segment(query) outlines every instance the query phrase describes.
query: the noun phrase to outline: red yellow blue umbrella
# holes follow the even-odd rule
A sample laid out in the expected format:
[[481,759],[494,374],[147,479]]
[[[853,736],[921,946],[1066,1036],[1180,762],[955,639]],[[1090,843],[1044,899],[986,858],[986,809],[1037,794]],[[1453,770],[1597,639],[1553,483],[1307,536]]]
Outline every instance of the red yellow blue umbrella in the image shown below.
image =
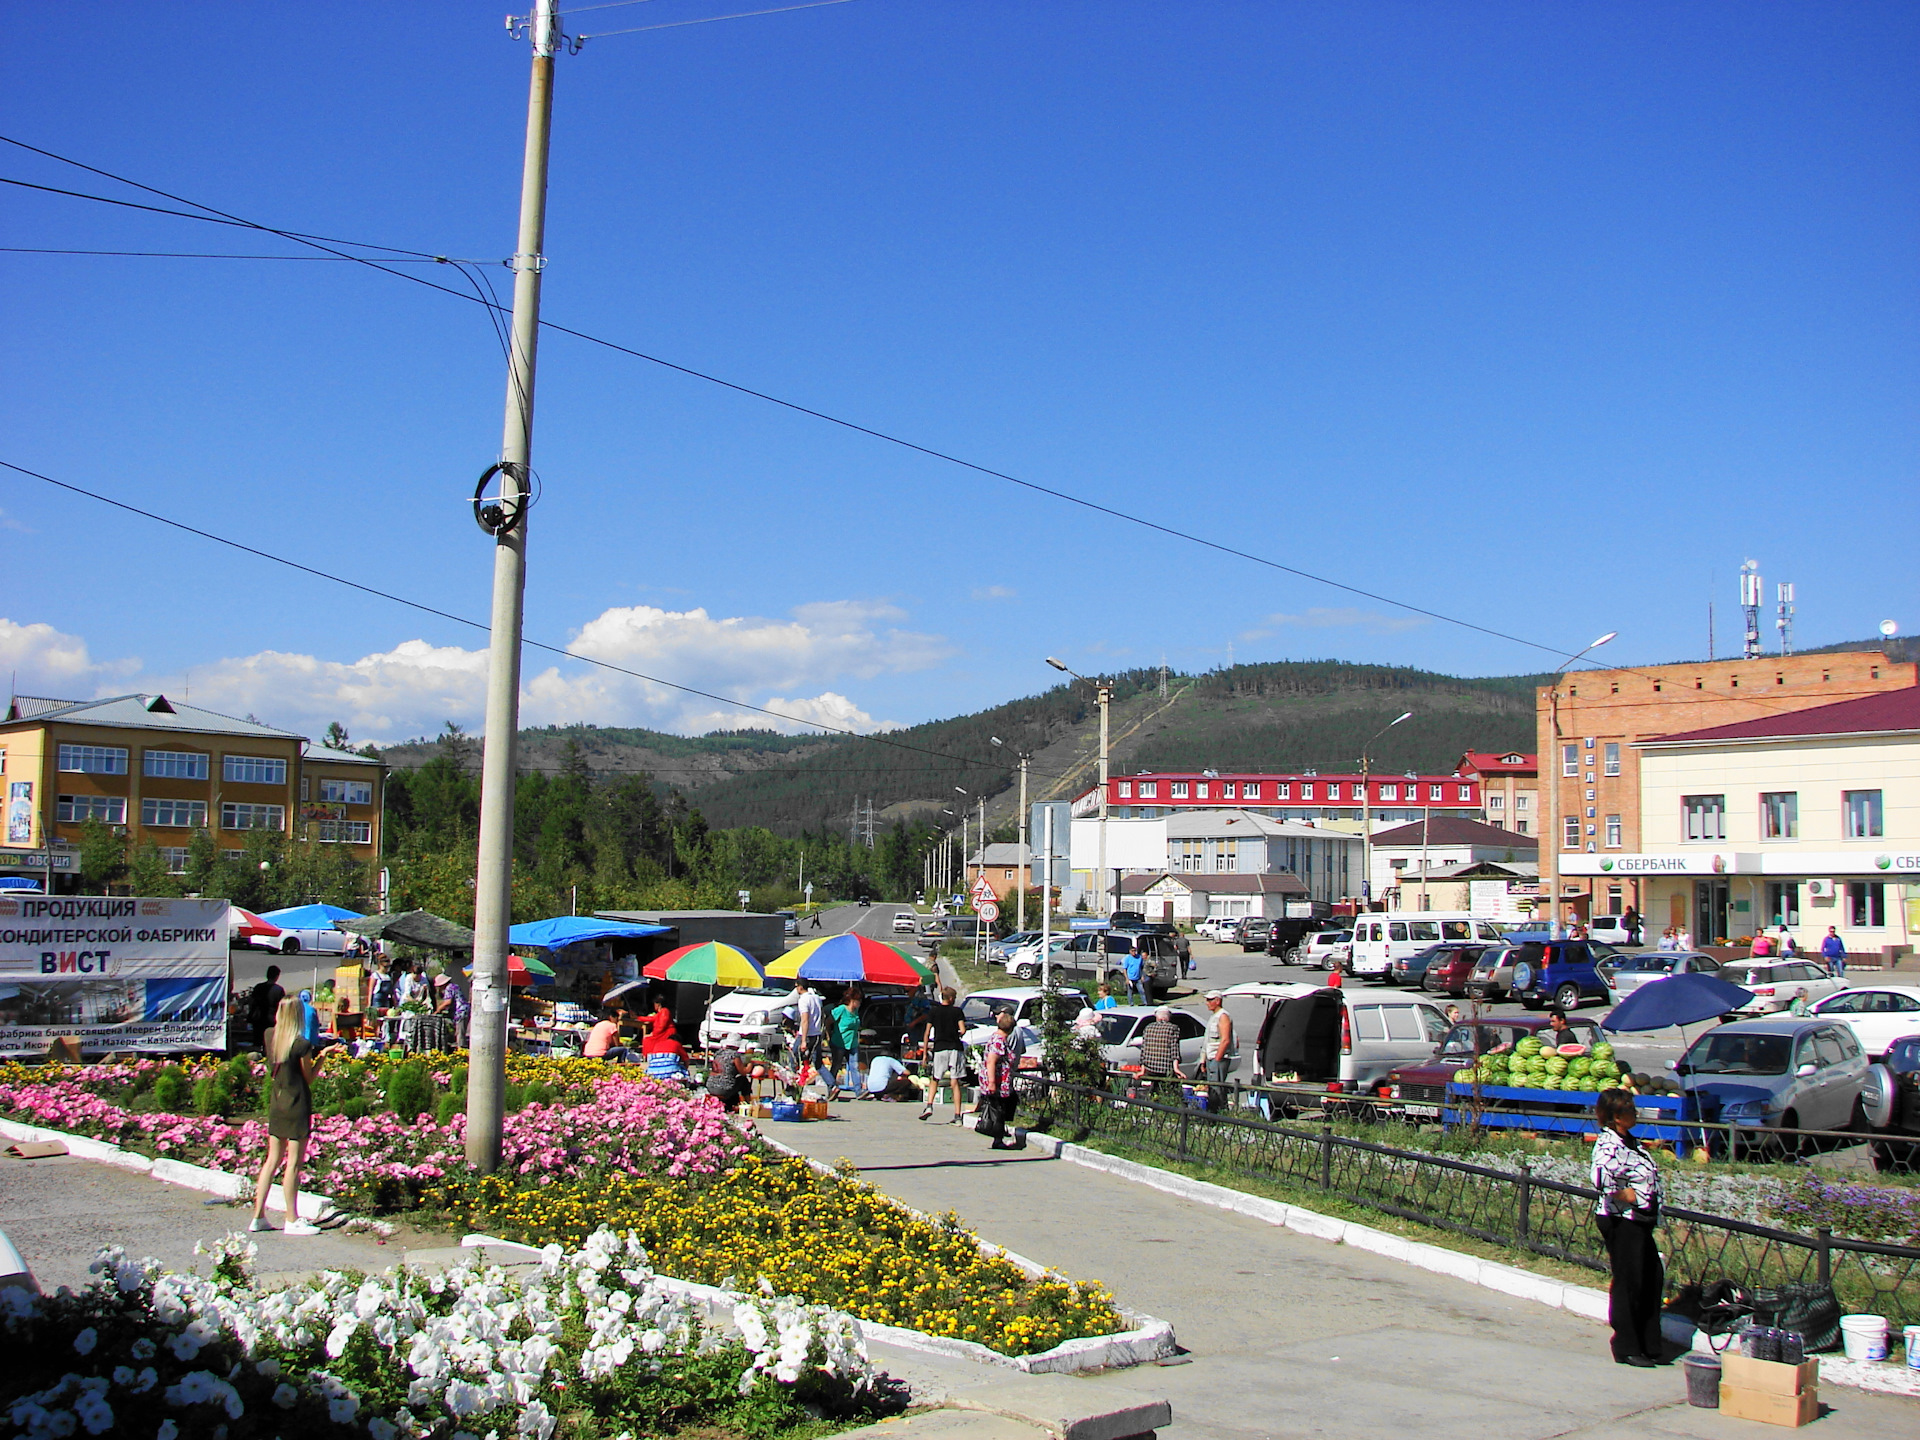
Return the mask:
[[917,986],[934,979],[934,971],[919,959],[896,947],[852,932],[806,941],[767,966],[767,975],[835,982]]

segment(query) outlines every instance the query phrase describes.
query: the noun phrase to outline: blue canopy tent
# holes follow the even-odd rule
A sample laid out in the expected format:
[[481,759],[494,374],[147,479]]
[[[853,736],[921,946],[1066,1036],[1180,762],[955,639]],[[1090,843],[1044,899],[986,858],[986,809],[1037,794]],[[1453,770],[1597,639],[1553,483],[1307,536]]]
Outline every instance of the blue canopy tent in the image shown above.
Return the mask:
[[635,939],[668,933],[671,927],[649,924],[612,921],[590,916],[563,916],[511,926],[508,933],[508,945],[553,950],[558,950],[577,944],[606,939]]
[[321,903],[260,913],[260,918],[281,929],[332,929],[336,920],[365,919],[361,912]]

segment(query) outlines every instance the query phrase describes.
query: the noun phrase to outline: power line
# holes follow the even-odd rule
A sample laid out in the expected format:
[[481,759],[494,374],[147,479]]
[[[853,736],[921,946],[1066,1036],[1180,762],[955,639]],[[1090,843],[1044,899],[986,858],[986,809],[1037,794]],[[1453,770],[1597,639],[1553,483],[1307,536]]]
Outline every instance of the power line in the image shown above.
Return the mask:
[[[711,23],[741,18],[749,18],[848,3],[852,0],[806,0],[806,2],[747,12],[740,12],[630,28],[593,34],[584,34],[574,37],[582,44],[589,40]],[[615,8],[609,6],[589,8]]]
[[[357,258],[322,255],[293,255],[198,252],[165,252],[6,246],[0,246],[0,253],[141,258],[179,258],[258,261],[289,261],[323,263],[344,263]],[[435,259],[389,259],[386,263],[426,264],[431,263],[462,263]]]

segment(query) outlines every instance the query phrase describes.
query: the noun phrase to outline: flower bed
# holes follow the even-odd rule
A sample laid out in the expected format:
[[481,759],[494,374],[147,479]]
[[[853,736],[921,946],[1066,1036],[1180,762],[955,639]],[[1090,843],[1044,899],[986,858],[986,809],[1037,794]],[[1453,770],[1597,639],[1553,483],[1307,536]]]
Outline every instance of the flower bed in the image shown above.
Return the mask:
[[[763,1280],[811,1303],[833,1305],[861,1319],[979,1343],[1009,1356],[1035,1355],[1065,1341],[1126,1331],[1129,1327],[1104,1289],[1053,1275],[1035,1277],[1006,1259],[986,1254],[955,1218],[925,1220],[849,1175],[823,1176],[800,1161],[771,1156],[729,1123],[715,1103],[595,1061],[514,1061],[509,1066],[510,1089],[539,1097],[506,1117],[503,1169],[481,1178],[464,1166],[464,1114],[432,1119],[459,1090],[462,1066],[434,1074],[417,1065],[330,1066],[314,1089],[338,1114],[316,1113],[303,1184],[351,1209],[374,1214],[399,1211],[528,1243],[580,1245],[603,1226],[637,1234],[666,1275],[707,1284],[754,1286]],[[0,1067],[0,1116],[122,1144],[131,1149],[249,1175],[265,1150],[265,1121],[234,1114],[185,1115],[152,1106],[187,1085],[210,1101],[216,1079],[231,1097],[257,1104],[261,1069],[237,1061],[202,1066],[167,1086],[156,1062],[59,1068]],[[403,1112],[367,1109],[368,1101],[396,1096]]]
[[95,1262],[96,1283],[80,1293],[43,1298],[18,1289],[0,1290],[8,1352],[9,1419],[21,1437],[89,1435],[276,1437],[363,1435],[394,1437],[662,1435],[684,1430],[749,1437],[817,1433],[884,1410],[855,1328],[844,1314],[762,1295],[735,1297],[732,1334],[710,1330],[682,1293],[661,1284],[636,1239],[601,1229],[570,1255],[550,1246],[536,1272],[518,1280],[476,1261],[433,1275],[404,1270],[372,1277],[329,1271],[280,1291],[258,1292],[246,1274],[255,1250],[238,1234],[216,1245],[213,1277],[166,1274],[113,1248]]

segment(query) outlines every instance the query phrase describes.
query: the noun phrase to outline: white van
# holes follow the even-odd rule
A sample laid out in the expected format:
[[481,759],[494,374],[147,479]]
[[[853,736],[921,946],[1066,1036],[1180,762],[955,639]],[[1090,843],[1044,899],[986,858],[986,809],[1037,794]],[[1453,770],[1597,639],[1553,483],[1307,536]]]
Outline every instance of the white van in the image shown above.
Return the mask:
[[1431,1059],[1451,1027],[1437,1004],[1401,995],[1359,995],[1343,989],[1289,986],[1290,995],[1250,997],[1269,1005],[1254,1046],[1254,1083],[1280,1079],[1325,1086],[1329,1091],[1364,1094],[1397,1066]]
[[1504,924],[1495,918],[1463,911],[1423,911],[1368,914],[1354,917],[1349,974],[1385,982],[1396,958],[1407,957],[1445,941],[1492,943],[1504,938]]

